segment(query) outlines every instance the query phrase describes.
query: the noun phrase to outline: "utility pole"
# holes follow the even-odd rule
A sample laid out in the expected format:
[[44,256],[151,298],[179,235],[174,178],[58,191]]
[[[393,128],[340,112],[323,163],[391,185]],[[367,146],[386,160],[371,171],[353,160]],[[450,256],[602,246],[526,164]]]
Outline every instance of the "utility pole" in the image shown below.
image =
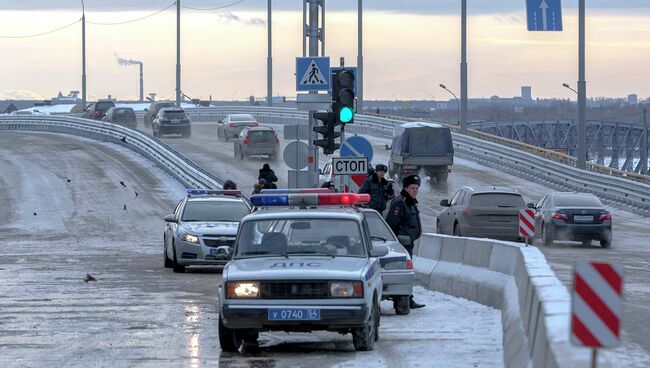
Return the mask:
[[467,0],[461,0],[461,53],[460,74],[461,80],[460,91],[461,99],[460,108],[460,126],[462,135],[467,133],[467,124],[468,116],[467,115],[468,99],[467,52]]
[[177,20],[177,34],[176,71],[176,103],[177,107],[181,108],[181,76],[180,53],[180,32],[181,10],[181,0],[176,0]]
[[579,73],[577,85],[578,89],[578,111],[577,134],[577,167],[581,169],[586,169],[586,158],[587,154],[586,149],[586,92],[585,69],[585,0],[579,0],[579,55]]
[[[308,26],[305,26],[303,41],[304,46],[308,38],[308,56],[319,56],[319,41],[324,40],[324,30],[319,27],[319,6],[324,7],[323,0],[304,0],[303,9],[308,8],[308,14],[303,13],[303,19],[307,18],[309,22]],[[311,158],[308,163],[308,170],[310,177],[310,183],[312,187],[318,187],[319,152],[313,142],[316,135],[313,129],[316,123],[313,115],[315,111],[310,109],[309,113],[308,134],[309,134],[308,151]],[[317,94],[317,91],[310,91],[309,94]],[[324,47],[321,49],[324,51]],[[324,17],[324,9],[323,14]]]
[[268,42],[267,49],[268,47],[267,64],[267,105],[272,107],[272,0],[267,0],[267,28]]
[[81,1],[82,5],[82,111],[86,110],[87,102],[86,95],[87,97],[86,84],[86,53],[85,30],[85,5],[83,1]]
[[363,52],[362,21],[362,15],[363,11],[362,0],[358,0],[358,46],[357,69],[357,109],[359,113],[363,113]]
[[643,134],[641,142],[641,146],[640,159],[641,163],[640,168],[640,174],[644,175],[648,175],[648,133],[647,110],[645,107],[643,110]]

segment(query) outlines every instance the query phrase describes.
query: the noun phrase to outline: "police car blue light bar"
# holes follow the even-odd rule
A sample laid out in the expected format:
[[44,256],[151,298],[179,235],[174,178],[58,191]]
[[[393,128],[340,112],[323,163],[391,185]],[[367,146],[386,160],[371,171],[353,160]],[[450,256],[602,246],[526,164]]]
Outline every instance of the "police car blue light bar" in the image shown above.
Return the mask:
[[260,194],[288,194],[309,193],[313,194],[318,193],[330,193],[330,190],[327,188],[312,188],[292,189],[288,189],[282,188],[284,189],[262,189]]
[[366,203],[370,201],[370,196],[367,194],[343,193],[336,193],[309,193],[287,194],[265,194],[253,195],[250,199],[252,204],[257,207],[290,206],[351,206]]
[[207,195],[223,195],[240,196],[241,192],[238,190],[218,190],[198,189],[186,189],[188,196]]

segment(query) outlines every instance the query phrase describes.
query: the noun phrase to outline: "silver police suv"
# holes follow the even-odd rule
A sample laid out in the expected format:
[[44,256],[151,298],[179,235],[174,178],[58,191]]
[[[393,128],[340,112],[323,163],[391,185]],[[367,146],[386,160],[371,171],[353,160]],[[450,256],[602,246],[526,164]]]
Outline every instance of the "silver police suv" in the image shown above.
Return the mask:
[[219,293],[219,339],[222,350],[232,352],[238,351],[242,344],[257,344],[260,331],[308,332],[318,330],[334,331],[342,334],[351,333],[355,351],[371,351],[377,339],[380,316],[379,305],[384,293],[379,258],[388,254],[388,245],[374,242],[364,219],[364,212],[351,206],[370,199],[367,194],[331,193],[300,193],[295,194],[264,194],[251,196],[251,202],[258,210],[242,219],[234,247],[232,259],[224,268]]
[[198,189],[188,189],[188,195],[178,203],[173,213],[164,217],[166,224],[164,231],[164,267],[173,269],[175,273],[185,272],[185,267],[194,265],[205,266],[222,266],[228,263],[240,220],[251,211],[251,207],[245,198],[241,196],[239,191],[225,190],[221,191]]

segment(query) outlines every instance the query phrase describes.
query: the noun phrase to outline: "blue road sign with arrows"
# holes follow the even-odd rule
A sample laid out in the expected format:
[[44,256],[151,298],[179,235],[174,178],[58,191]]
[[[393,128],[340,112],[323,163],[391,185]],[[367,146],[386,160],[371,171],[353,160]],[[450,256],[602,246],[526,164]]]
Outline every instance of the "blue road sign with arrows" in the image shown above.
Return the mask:
[[326,91],[330,88],[330,61],[329,57],[296,57],[296,91],[317,91],[321,90]]
[[346,139],[342,145],[340,151],[341,157],[367,157],[370,164],[372,160],[374,151],[370,142],[365,138],[361,136],[353,136]]
[[526,0],[528,31],[562,31],[562,21],[561,0]]

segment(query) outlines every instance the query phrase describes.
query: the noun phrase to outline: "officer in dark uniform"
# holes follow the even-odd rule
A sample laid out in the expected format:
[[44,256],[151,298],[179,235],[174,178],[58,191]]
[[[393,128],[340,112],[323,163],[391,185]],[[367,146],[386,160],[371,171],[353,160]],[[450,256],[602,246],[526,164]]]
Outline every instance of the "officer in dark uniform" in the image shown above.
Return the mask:
[[[388,224],[396,235],[405,235],[410,237],[411,241],[411,245],[405,247],[412,257],[413,248],[416,240],[419,239],[422,233],[422,229],[420,217],[416,199],[421,182],[419,175],[410,175],[402,179],[402,189],[399,196],[392,201],[386,219]],[[411,295],[410,304],[410,308],[415,309],[424,307],[426,305],[416,303]]]
[[392,182],[387,181],[384,177],[387,171],[387,166],[382,164],[378,164],[365,180],[358,193],[365,193],[370,195],[370,200],[368,203],[368,207],[374,209],[380,213],[382,213],[386,208],[387,201],[393,199],[395,195]]

